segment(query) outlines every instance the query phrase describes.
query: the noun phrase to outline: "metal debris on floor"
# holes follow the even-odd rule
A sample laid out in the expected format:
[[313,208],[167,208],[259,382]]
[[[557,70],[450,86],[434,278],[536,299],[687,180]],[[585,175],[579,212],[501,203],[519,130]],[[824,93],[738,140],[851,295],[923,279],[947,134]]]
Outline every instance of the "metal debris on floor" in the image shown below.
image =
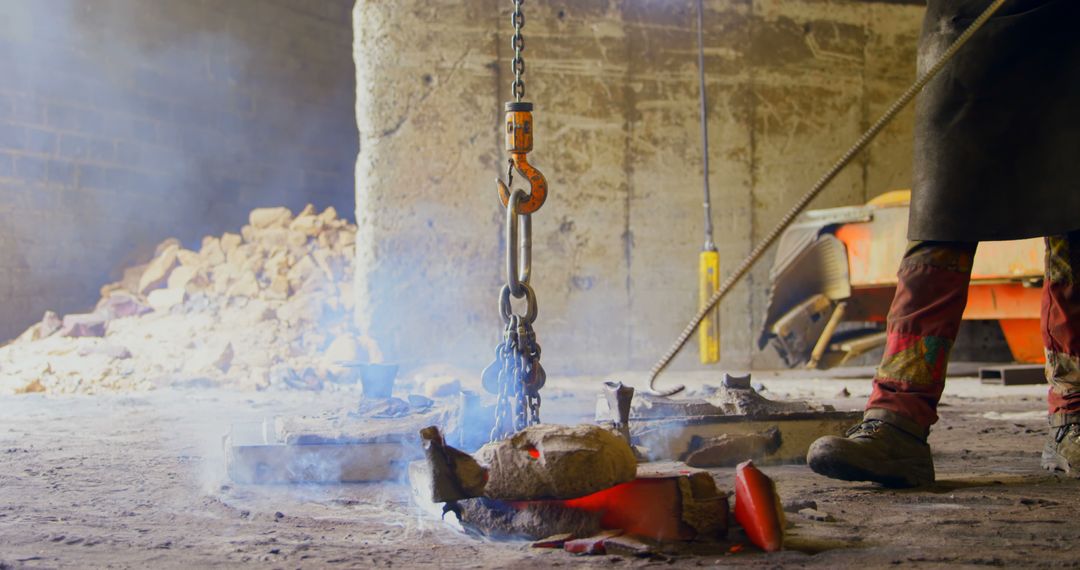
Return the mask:
[[804,461],[809,445],[820,436],[839,435],[861,418],[863,412],[837,411],[831,406],[798,401],[779,401],[767,399],[751,386],[751,377],[726,374],[718,387],[707,386],[692,397],[661,397],[645,393],[630,396],[633,402],[620,404],[612,394],[619,389],[613,383],[597,401],[596,419],[600,423],[629,434],[636,450],[646,459],[656,461],[684,461],[699,467],[731,466],[748,459],[769,463],[790,463]]

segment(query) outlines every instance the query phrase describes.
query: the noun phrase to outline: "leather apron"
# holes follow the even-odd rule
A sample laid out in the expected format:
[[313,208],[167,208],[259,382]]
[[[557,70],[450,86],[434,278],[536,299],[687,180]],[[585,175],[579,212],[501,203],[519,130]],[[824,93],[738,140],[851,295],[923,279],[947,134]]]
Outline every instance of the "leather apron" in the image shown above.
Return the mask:
[[[920,94],[916,109],[913,190],[908,233],[912,240],[951,241],[1007,240],[1066,233],[1080,228],[1080,0],[1009,0]],[[991,0],[929,0],[919,47],[919,73],[933,64]]]

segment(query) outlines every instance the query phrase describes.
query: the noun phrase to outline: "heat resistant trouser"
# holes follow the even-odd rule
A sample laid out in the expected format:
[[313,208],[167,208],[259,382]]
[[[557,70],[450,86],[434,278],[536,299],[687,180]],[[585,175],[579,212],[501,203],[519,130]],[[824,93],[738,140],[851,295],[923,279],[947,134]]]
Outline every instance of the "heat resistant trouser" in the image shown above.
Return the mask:
[[[867,404],[867,418],[896,419],[924,432],[938,419],[936,409],[943,390],[950,350],[956,338],[966,302],[976,242],[939,242],[915,241],[910,243],[900,266],[897,289],[887,318],[885,354],[874,378],[872,394]],[[1080,276],[1080,230],[1066,235],[1046,237],[1045,275],[1041,306],[1041,326],[1046,356],[1046,376],[1050,385],[1048,399],[1051,426],[1080,423],[1080,289],[1076,286]]]

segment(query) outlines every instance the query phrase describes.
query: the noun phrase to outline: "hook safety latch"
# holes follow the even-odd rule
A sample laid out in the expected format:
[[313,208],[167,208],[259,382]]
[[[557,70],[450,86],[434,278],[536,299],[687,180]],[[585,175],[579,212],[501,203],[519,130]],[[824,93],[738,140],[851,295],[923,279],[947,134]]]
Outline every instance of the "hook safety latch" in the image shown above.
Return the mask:
[[[521,176],[529,181],[531,191],[518,206],[518,214],[523,215],[531,214],[540,209],[547,197],[547,183],[543,174],[535,167],[528,162],[527,153],[533,149],[533,137],[532,102],[509,102],[505,104],[506,113],[505,131],[506,150],[510,153],[511,171],[516,170]],[[507,184],[497,178],[498,189],[503,206],[508,206],[512,192]]]

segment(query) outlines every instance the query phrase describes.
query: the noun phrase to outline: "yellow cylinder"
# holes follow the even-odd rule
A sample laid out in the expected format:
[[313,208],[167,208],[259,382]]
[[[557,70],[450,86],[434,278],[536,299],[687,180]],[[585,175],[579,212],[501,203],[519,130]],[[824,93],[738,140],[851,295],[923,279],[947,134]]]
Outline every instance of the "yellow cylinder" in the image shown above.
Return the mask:
[[[699,355],[701,364],[710,364],[719,362],[720,356],[719,314],[718,307],[712,310],[702,322],[698,329]],[[717,290],[719,286],[720,259],[717,251],[706,250],[701,252],[699,259],[699,309],[704,308],[711,297]]]

